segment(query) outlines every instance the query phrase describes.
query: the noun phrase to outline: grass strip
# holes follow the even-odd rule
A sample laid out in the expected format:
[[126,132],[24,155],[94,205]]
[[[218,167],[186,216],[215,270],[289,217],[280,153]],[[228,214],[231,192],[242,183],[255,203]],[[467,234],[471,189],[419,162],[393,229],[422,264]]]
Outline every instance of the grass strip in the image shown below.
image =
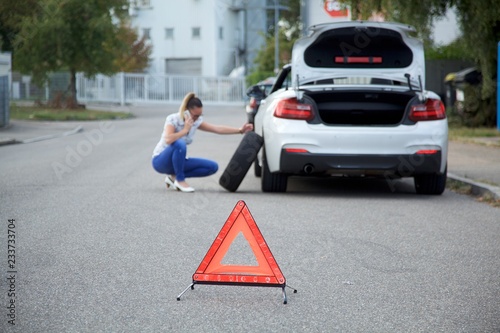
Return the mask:
[[108,120],[129,119],[134,117],[133,113],[124,112],[104,111],[98,110],[76,109],[57,109],[45,107],[27,106],[19,106],[12,104],[10,107],[10,118],[17,120],[57,121],[91,121]]

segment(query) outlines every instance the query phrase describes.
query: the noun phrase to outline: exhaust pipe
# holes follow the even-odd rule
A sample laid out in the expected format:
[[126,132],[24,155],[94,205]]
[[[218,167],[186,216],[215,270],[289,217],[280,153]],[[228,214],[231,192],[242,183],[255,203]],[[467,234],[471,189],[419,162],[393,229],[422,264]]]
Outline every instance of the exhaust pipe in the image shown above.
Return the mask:
[[313,173],[315,168],[314,167],[312,164],[307,164],[303,167],[303,171],[307,174],[309,174]]

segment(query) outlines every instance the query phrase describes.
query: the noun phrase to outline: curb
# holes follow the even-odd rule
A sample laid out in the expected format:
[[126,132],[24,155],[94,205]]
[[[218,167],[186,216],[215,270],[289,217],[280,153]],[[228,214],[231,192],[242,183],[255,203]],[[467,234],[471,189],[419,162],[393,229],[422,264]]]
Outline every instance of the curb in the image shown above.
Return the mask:
[[47,135],[37,137],[29,139],[22,140],[18,140],[10,138],[0,140],[0,146],[23,143],[31,143],[50,139],[72,135],[76,134],[83,131],[83,126],[79,125],[81,126],[78,126],[72,130],[64,132],[59,134]]
[[489,195],[496,200],[500,200],[500,187],[479,182],[474,181],[470,179],[465,178],[455,175],[451,173],[448,173],[448,178],[465,184],[471,186],[471,194],[476,196],[480,196]]
[[0,139],[0,146],[2,146],[7,145],[21,143],[15,139],[7,138],[5,139]]

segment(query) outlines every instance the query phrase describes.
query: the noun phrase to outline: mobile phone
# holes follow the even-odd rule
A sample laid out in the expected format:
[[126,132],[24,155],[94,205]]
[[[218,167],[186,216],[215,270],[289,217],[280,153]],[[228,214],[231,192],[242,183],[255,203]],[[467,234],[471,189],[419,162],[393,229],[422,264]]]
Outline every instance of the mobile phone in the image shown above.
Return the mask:
[[184,112],[184,118],[185,120],[191,118],[190,112],[187,110],[185,111]]

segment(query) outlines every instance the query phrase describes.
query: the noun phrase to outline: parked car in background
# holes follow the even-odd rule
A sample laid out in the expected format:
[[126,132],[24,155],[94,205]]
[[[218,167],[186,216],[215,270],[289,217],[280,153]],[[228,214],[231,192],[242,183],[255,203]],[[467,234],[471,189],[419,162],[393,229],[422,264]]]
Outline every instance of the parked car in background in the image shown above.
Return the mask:
[[425,68],[423,43],[414,37],[415,29],[408,25],[384,22],[348,21],[311,26],[309,34],[295,42],[292,52],[292,62],[279,73],[271,91],[261,102],[254,120],[255,133],[264,139],[254,165],[256,176],[261,175],[261,187],[264,192],[286,192],[288,176],[328,176],[382,177],[389,181],[404,177],[413,177],[417,194],[440,194],[444,191],[447,175],[448,127],[444,105],[436,93],[425,90]]
[[257,83],[248,88],[246,93],[249,98],[248,104],[246,106],[246,110],[248,122],[254,124],[254,117],[257,111],[261,101],[263,99],[268,95],[275,81],[275,77],[270,77],[266,79]]

